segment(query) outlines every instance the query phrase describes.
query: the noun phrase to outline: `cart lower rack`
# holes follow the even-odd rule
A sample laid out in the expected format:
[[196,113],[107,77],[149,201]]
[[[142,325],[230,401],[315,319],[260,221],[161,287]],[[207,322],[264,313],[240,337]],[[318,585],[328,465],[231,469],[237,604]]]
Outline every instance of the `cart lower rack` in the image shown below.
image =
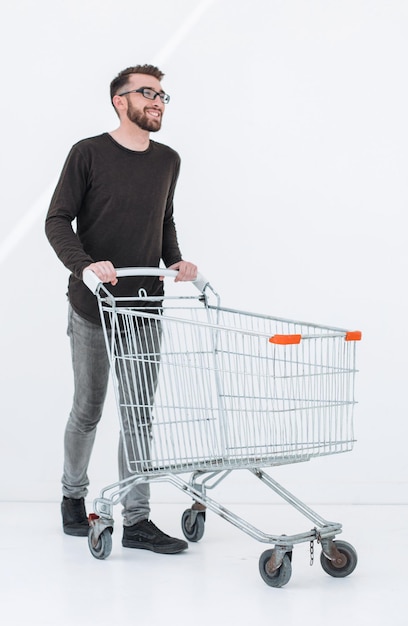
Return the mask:
[[[94,274],[87,271],[85,281],[97,297],[114,386],[128,473],[127,477],[105,488],[94,502],[95,513],[90,515],[89,547],[94,557],[102,559],[110,555],[112,546],[113,508],[136,483],[167,481],[193,498],[194,504],[182,514],[182,529],[188,541],[199,541],[204,534],[206,509],[213,511],[257,540],[274,546],[261,555],[259,565],[261,577],[269,586],[280,587],[290,580],[292,548],[295,544],[307,541],[322,543],[321,563],[324,570],[334,577],[348,576],[357,564],[357,554],[351,544],[333,539],[343,530],[341,524],[326,521],[271,478],[264,469],[352,450],[354,442],[353,422],[356,344],[362,333],[240,311],[221,307],[219,296],[201,275],[195,283],[199,293],[155,299],[142,292],[135,297],[116,299]],[[313,530],[289,536],[265,534],[208,496],[207,491],[215,487],[232,471],[245,468],[312,522]],[[173,271],[154,268],[127,268],[118,271],[118,276],[175,275]]]

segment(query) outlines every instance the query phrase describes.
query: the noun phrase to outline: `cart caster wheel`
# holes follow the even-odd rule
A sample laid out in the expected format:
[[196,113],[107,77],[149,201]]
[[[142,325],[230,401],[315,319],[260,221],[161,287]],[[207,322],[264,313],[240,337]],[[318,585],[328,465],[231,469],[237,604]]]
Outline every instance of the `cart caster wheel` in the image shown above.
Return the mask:
[[352,545],[343,541],[332,541],[340,554],[340,558],[331,560],[327,558],[325,554],[322,551],[320,559],[323,570],[332,577],[345,577],[351,574],[354,570],[357,564],[357,555],[356,551]]
[[182,516],[181,524],[184,535],[189,541],[194,542],[198,541],[203,537],[205,528],[205,512],[198,512],[193,524],[192,525],[190,521],[191,517],[191,509],[187,509]]
[[112,549],[112,529],[106,527],[100,535],[95,546],[94,541],[94,532],[91,527],[88,534],[88,545],[91,552],[94,557],[98,559],[103,559],[107,558],[110,554]]
[[278,569],[272,573],[268,572],[267,564],[275,550],[271,549],[262,553],[262,554],[259,560],[259,570],[262,578],[268,586],[279,588],[287,584],[291,577],[292,570],[291,563],[291,558],[288,552],[284,555],[282,563]]

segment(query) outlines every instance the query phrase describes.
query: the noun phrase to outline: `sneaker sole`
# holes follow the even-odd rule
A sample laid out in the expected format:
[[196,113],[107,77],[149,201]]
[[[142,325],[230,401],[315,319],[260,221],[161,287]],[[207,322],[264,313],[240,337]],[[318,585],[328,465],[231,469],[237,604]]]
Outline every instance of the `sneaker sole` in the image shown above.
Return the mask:
[[167,554],[176,554],[182,552],[188,548],[188,543],[184,546],[176,545],[159,546],[155,546],[149,543],[139,542],[135,542],[127,540],[122,540],[122,546],[128,548],[144,549],[152,551],[156,553]]

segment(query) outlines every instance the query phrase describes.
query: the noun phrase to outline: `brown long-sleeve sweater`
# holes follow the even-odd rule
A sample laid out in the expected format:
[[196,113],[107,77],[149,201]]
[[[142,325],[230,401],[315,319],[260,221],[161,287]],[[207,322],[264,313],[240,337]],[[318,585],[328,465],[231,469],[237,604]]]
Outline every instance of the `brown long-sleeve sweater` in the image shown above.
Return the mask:
[[[158,267],[161,259],[167,267],[181,260],[181,256],[173,216],[173,199],[180,166],[180,157],[173,149],[152,140],[147,151],[138,152],[127,149],[116,142],[107,132],[98,136],[83,140],[73,146],[67,158],[50,204],[45,226],[46,234],[58,257],[71,272],[68,287],[68,295],[71,305],[78,314],[92,322],[99,323],[96,299],[82,281],[82,270],[93,262],[110,260],[115,267]],[[149,295],[156,296],[163,294],[162,282],[155,277],[133,278],[120,279],[117,286],[109,288],[115,296],[129,296],[137,293],[143,287]],[[72,226],[76,219],[76,231]]]

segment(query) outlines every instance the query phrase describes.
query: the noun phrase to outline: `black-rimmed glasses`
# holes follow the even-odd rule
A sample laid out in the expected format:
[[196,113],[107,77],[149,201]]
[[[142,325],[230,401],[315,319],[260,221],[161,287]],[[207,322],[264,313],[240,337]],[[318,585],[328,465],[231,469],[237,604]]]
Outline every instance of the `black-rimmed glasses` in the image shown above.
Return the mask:
[[148,99],[153,100],[158,96],[163,103],[166,104],[170,101],[170,96],[163,92],[157,92],[150,88],[144,87],[140,87],[142,88],[127,91],[117,95],[122,96],[126,95],[130,93],[141,93],[144,97]]

